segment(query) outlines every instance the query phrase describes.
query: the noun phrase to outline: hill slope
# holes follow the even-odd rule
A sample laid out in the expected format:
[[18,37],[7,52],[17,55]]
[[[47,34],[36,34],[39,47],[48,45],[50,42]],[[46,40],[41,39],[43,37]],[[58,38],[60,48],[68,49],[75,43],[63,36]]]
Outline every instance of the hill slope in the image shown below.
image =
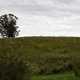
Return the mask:
[[[12,39],[14,38],[6,39],[0,39],[0,53],[1,53],[5,54],[3,53],[17,54],[24,55],[22,56],[26,57],[26,62],[27,60],[30,64],[32,68],[33,72],[33,73],[37,73],[41,74],[46,73],[44,74],[53,73],[61,72],[69,70],[69,71],[72,70],[73,66],[75,60],[79,62],[80,50],[80,38],[74,37],[76,38],[70,37],[27,37],[25,38],[20,38]],[[65,66],[66,65],[68,66]]]

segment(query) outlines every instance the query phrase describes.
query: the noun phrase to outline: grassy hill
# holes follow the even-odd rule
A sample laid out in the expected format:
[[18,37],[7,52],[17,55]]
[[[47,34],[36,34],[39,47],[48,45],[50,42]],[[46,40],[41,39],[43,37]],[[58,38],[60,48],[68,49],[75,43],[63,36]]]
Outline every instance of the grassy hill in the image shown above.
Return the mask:
[[38,74],[46,74],[57,73],[66,71],[70,71],[73,70],[74,65],[76,67],[80,66],[80,60],[79,62],[80,56],[80,38],[76,37],[23,37],[21,38],[14,38],[16,39],[12,38],[8,39],[9,38],[5,39],[7,38],[3,39],[0,39],[0,54],[7,54],[5,53],[14,54],[18,54],[23,56],[27,59],[26,60],[31,66],[33,73]]

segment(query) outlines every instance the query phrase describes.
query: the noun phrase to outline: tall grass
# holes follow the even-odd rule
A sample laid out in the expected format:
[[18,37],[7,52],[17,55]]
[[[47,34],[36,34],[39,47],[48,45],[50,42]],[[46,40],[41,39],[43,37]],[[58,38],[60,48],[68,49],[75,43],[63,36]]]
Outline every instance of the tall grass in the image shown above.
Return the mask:
[[19,38],[13,39],[15,38],[5,39],[0,39],[0,53],[9,53],[22,55],[26,57],[25,61],[26,61],[31,65],[33,73],[36,74],[46,74],[59,73],[67,71],[72,71],[73,69],[76,74],[77,72],[75,71],[79,71],[80,67],[79,68],[80,64],[79,65],[80,60],[79,62],[80,56],[79,58],[80,54],[80,38],[74,37],[76,38],[72,37],[28,37],[26,38],[22,37],[24,38]]

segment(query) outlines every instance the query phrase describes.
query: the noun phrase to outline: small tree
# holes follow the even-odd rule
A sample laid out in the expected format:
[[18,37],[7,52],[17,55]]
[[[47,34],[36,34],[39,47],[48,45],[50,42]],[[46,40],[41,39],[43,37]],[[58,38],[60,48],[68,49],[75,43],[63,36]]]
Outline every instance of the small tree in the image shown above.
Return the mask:
[[17,31],[18,27],[17,25],[16,27],[16,22],[18,18],[14,15],[12,14],[5,14],[1,16],[0,17],[0,32],[2,37],[14,37],[18,35],[19,31]]

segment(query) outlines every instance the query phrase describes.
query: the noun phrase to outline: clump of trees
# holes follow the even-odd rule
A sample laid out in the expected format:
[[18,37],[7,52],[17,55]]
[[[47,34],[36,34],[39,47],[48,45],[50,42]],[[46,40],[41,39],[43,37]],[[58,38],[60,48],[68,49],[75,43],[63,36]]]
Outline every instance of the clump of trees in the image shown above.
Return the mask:
[[5,14],[1,16],[0,17],[0,33],[2,37],[14,37],[18,36],[19,31],[18,30],[18,26],[16,26],[17,21],[18,17],[17,17],[13,14]]

